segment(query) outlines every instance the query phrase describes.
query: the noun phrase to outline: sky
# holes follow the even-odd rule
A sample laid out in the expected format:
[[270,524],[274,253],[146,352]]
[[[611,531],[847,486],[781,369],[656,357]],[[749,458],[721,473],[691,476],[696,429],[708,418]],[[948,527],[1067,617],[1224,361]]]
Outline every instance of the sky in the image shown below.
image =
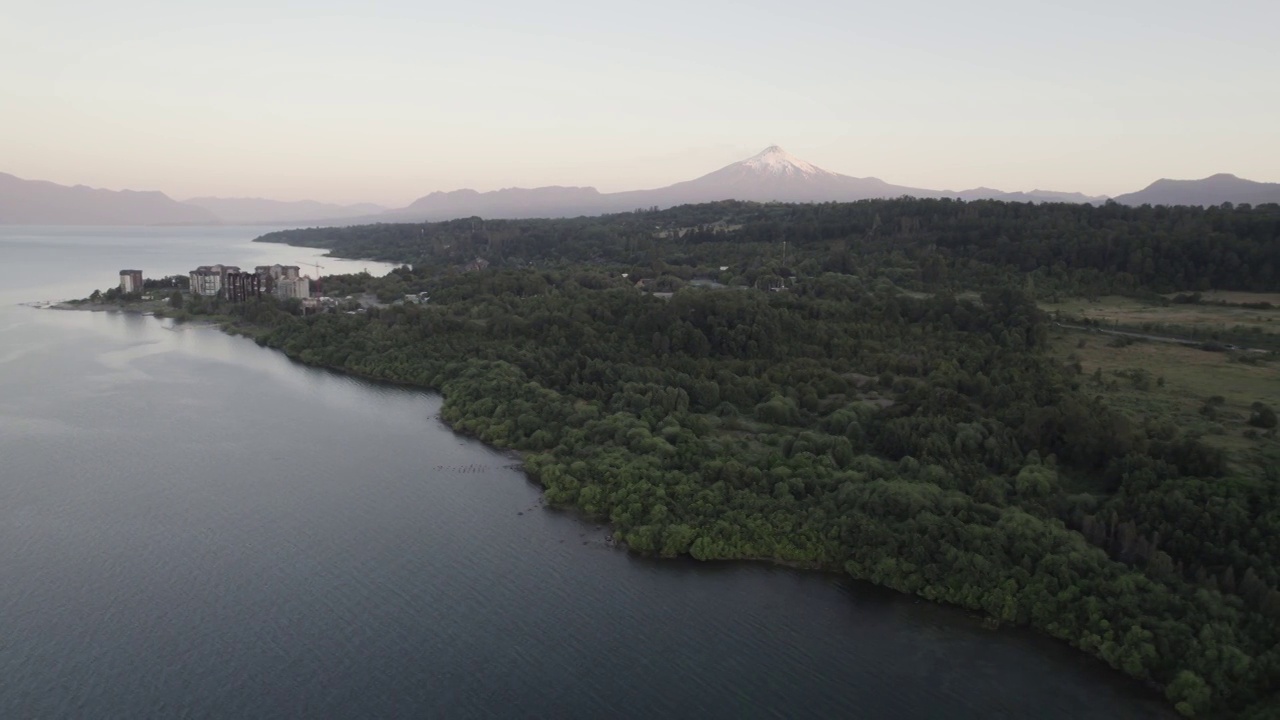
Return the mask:
[[0,0],[0,171],[26,178],[115,189],[159,189],[178,199],[207,195],[403,205],[430,191],[589,184],[604,192],[656,187],[699,176],[776,144],[826,170],[930,189],[1060,190],[1113,195],[1140,189],[1158,177],[1197,178],[1224,171],[1260,181],[1280,181],[1280,1],[1090,0],[859,1],[653,0],[643,3],[490,0],[486,2],[362,2],[258,0],[247,2]]

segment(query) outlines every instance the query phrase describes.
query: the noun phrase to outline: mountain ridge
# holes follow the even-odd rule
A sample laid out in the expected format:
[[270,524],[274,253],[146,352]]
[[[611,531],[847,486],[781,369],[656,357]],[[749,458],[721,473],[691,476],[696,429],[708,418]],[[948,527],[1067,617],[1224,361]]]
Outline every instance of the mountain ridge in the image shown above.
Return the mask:
[[485,192],[468,189],[429,193],[407,206],[383,214],[390,219],[418,221],[444,220],[475,215],[502,218],[537,216],[550,217],[603,214],[656,206],[660,207],[725,200],[768,202],[834,202],[909,196],[927,198],[991,199],[1024,202],[1106,202],[1106,197],[1054,191],[1008,192],[982,187],[960,191],[940,191],[892,184],[875,177],[860,178],[826,170],[795,156],[774,144],[757,154],[693,179],[651,189],[601,193],[593,187],[551,186],[532,188],[509,188]]
[[131,224],[153,225],[166,224],[209,224],[218,222],[218,218],[207,210],[182,204],[159,191],[111,190],[93,188],[83,185],[68,186],[41,180],[26,180],[7,173],[0,173],[0,224],[122,225]]
[[[729,200],[797,203],[842,202],[903,196],[1020,202],[1104,203],[1109,198],[1073,192],[1040,190],[1007,192],[983,186],[960,191],[927,189],[893,184],[876,177],[857,177],[825,170],[772,144],[761,152],[698,177],[657,188],[604,193],[593,187],[558,185],[529,188],[511,187],[483,192],[468,188],[427,193],[404,207],[388,209],[372,203],[338,204],[307,200],[281,201],[262,198],[198,197],[179,202],[159,191],[108,190],[23,179],[0,172],[0,224],[301,224],[317,222],[340,225],[380,222],[422,222],[477,216],[497,218],[592,216],[648,208]],[[1151,204],[1216,205],[1225,202],[1257,204],[1280,201],[1280,183],[1261,183],[1221,173],[1199,180],[1160,179],[1140,191],[1117,196],[1113,201],[1129,205]]]
[[199,207],[209,211],[226,224],[271,224],[328,220],[359,215],[376,214],[386,211],[386,207],[371,203],[358,203],[343,205],[310,200],[284,201],[254,197],[237,197],[231,198],[204,196],[183,200],[183,204]]
[[1226,202],[1237,204],[1247,203],[1251,204],[1280,203],[1280,183],[1270,183],[1248,180],[1229,173],[1218,173],[1198,180],[1185,180],[1161,178],[1139,191],[1117,196],[1114,201],[1128,205],[1198,205],[1202,206],[1219,205]]

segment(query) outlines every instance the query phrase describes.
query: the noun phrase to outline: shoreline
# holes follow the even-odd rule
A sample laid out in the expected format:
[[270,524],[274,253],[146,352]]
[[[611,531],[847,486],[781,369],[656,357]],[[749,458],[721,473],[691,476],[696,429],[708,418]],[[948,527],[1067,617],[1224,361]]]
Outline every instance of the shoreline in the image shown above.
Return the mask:
[[30,306],[36,309],[93,312],[115,312],[145,316],[155,316],[155,311],[129,307],[125,305],[116,304],[96,303],[88,301],[81,302],[73,301],[61,301],[56,303],[51,303],[42,307]]
[[[852,574],[842,566],[758,556],[742,556],[697,558],[687,554],[673,557],[635,552],[623,541],[617,539],[617,530],[607,517],[586,515],[577,505],[545,501],[546,486],[538,476],[525,467],[526,452],[493,444],[471,432],[459,429],[445,417],[444,406],[449,400],[443,389],[378,377],[357,371],[330,365],[307,362],[281,348],[259,345],[303,367],[318,369],[376,384],[435,394],[441,398],[441,412],[434,417],[451,433],[458,437],[476,441],[486,448],[521,463],[517,470],[529,482],[538,487],[540,503],[544,509],[573,513],[582,524],[604,531],[610,539],[605,546],[651,562],[680,560],[721,565],[737,563],[757,563],[800,572],[814,572],[856,583],[928,604],[960,611],[989,631],[1024,631],[1065,646],[1085,660],[1095,663],[1168,709],[1174,717],[1159,685],[1133,676],[1111,665],[1097,655],[1083,650],[1066,637],[1060,637],[1029,624],[1001,621],[983,610],[929,598]],[[177,319],[147,307],[130,307],[139,304],[99,303],[85,300],[50,303],[41,308],[87,312],[112,312],[173,320],[177,323],[215,328],[226,334],[254,339],[253,326],[236,327],[233,318],[227,317],[220,320]],[[149,304],[165,301],[143,301]]]
[[576,505],[545,501],[545,486],[538,475],[523,467],[525,452],[490,443],[474,433],[457,429],[454,424],[445,418],[444,406],[449,400],[443,389],[374,377],[363,373],[333,366],[306,362],[282,349],[264,346],[300,365],[366,381],[437,394],[442,399],[441,412],[436,418],[454,435],[478,442],[490,450],[519,459],[522,466],[518,470],[526,480],[538,487],[544,509],[573,513],[581,522],[607,533],[611,539],[606,546],[630,556],[653,562],[662,562],[674,560],[721,565],[740,563],[761,564],[799,572],[818,573],[944,608],[960,611],[990,632],[1013,630],[1027,632],[1061,645],[1134,687],[1170,711],[1169,718],[1176,717],[1164,695],[1163,687],[1151,681],[1135,677],[1110,664],[1100,657],[1075,645],[1070,638],[1055,635],[1029,624],[1004,621],[981,609],[929,598],[852,574],[843,566],[759,556],[744,556],[697,558],[689,554],[670,556],[633,552],[625,540],[617,540],[617,530],[607,517],[589,515]]
[[[305,367],[314,368],[376,384],[438,395],[442,400],[442,412],[433,417],[454,435],[481,443],[487,448],[521,464],[520,472],[545,494],[545,485],[537,475],[523,466],[527,456],[525,451],[492,444],[474,433],[459,428],[444,415],[443,406],[448,400],[443,389],[378,377],[357,371],[324,364],[308,363],[280,348],[264,346],[267,350],[283,355],[292,362]],[[227,334],[253,339],[253,334],[239,331],[225,321],[188,319],[180,320],[152,309],[130,306],[137,304],[103,303],[84,300],[49,302],[42,307],[22,303],[37,309],[49,309],[69,311],[118,313],[173,320],[183,324],[214,328]],[[795,561],[761,556],[714,558],[702,560],[688,556],[698,562],[759,562],[797,570],[830,573],[857,580],[838,567],[816,562]],[[548,507],[564,510],[571,510],[586,523],[603,527],[613,534],[616,530],[606,517],[595,517],[585,514],[573,504],[547,503]],[[612,546],[631,553],[625,542],[615,541]],[[637,553],[637,556],[667,559],[659,555],[649,556]],[[866,581],[874,587],[887,587]]]
[[46,301],[27,303],[19,303],[20,306],[38,310],[50,310],[131,315],[171,320],[175,323],[195,327],[212,327],[227,331],[226,324],[232,319],[221,316],[187,317],[179,318],[167,313],[165,301],[141,301],[147,305],[139,308],[139,303],[111,303],[95,302],[87,300]]

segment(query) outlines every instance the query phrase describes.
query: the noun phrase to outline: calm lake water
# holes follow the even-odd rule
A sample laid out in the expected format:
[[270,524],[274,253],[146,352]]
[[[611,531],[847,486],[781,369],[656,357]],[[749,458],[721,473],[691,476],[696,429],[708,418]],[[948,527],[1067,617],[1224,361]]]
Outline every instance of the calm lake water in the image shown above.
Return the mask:
[[[439,396],[372,384],[293,364],[281,355],[211,329],[119,314],[35,310],[16,303],[76,297],[116,283],[119,268],[140,268],[153,277],[216,261],[244,266],[309,259],[316,250],[248,244],[256,229],[0,228],[0,678],[0,718],[284,717],[812,718],[1166,718],[1158,699],[1096,663],[1049,640],[1019,631],[986,631],[968,614],[833,577],[757,565],[640,560],[605,546],[605,529],[539,505],[539,492],[498,452],[454,435],[437,420]],[[325,260],[326,272],[386,266]]]

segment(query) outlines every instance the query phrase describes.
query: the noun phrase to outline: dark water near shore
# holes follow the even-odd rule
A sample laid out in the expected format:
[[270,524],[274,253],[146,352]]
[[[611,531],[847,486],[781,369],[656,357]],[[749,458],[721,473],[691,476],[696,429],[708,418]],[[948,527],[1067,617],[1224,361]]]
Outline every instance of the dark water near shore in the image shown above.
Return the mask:
[[285,717],[1164,718],[1164,708],[1142,689],[1066,647],[1021,631],[986,631],[969,615],[838,578],[759,565],[637,560],[604,545],[605,529],[539,506],[539,494],[502,454],[451,433],[437,421],[438,396],[376,385],[296,365],[275,353],[213,330],[135,316],[29,309],[15,303],[80,296],[114,282],[117,269],[140,266],[152,277],[211,262],[254,264],[305,259],[313,250],[243,244],[257,232],[237,229],[96,230],[0,228],[0,678],[0,717]]

